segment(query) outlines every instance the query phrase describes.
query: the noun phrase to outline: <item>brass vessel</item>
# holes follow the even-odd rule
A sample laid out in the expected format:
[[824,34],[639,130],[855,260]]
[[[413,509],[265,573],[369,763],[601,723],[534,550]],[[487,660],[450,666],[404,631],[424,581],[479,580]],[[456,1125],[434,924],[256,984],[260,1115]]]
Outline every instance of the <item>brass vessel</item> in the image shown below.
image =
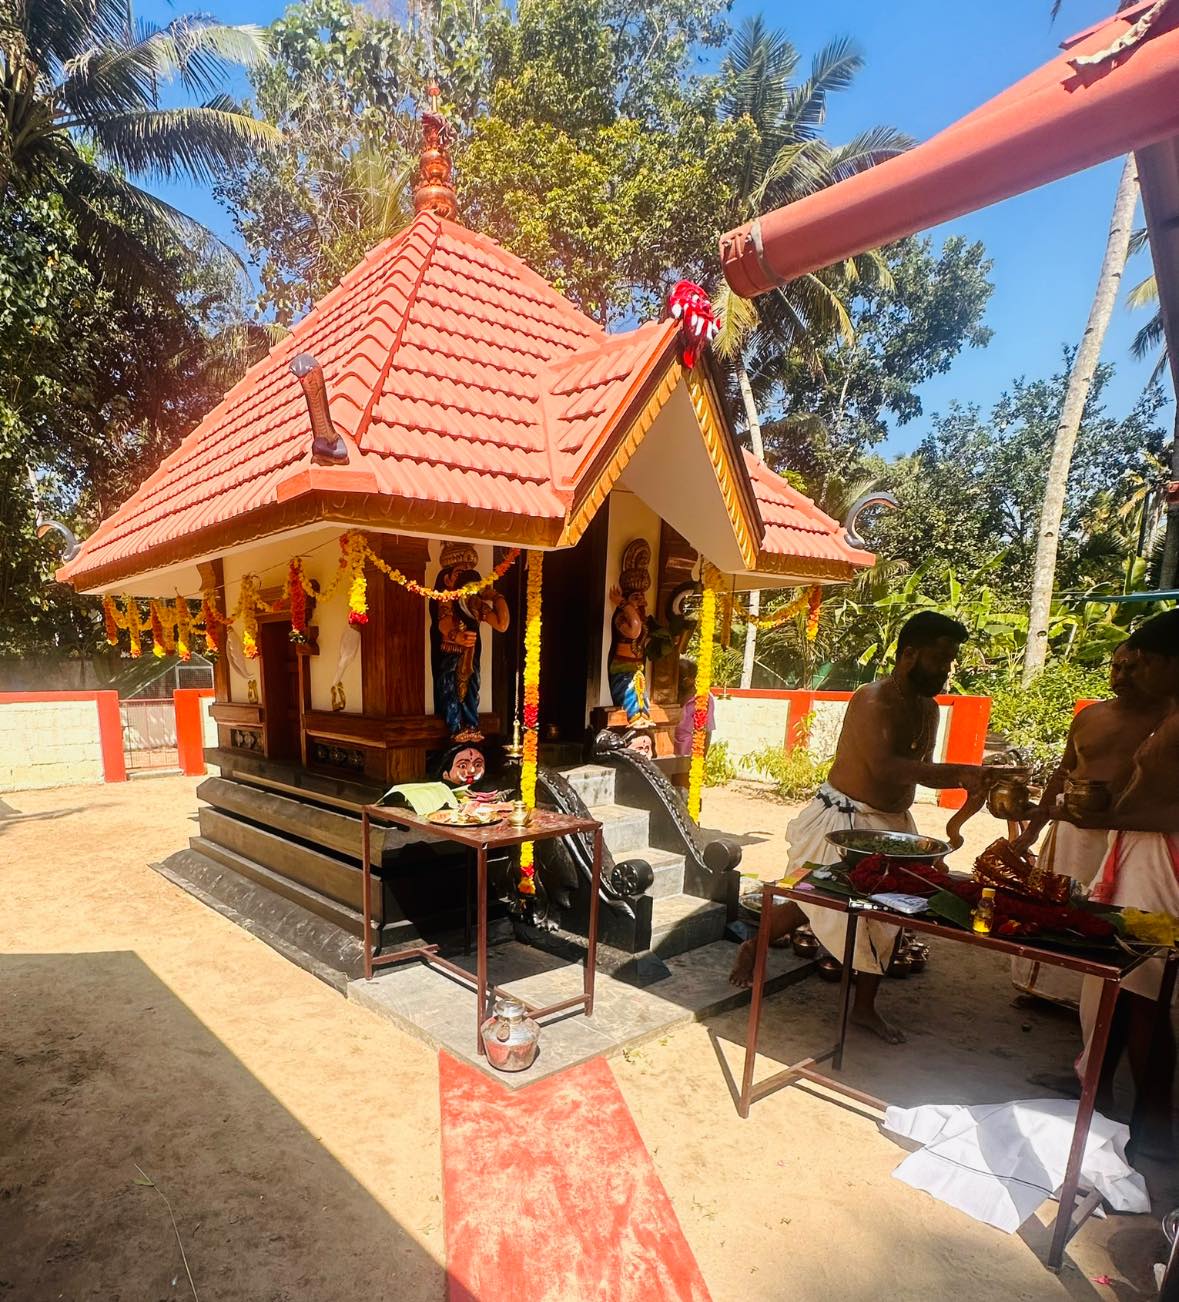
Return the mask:
[[1112,795],[1108,783],[1103,780],[1070,778],[1066,780],[1064,792],[1064,806],[1071,816],[1081,818],[1106,812],[1112,803]]
[[1032,803],[1028,785],[1028,771],[1024,769],[1014,769],[995,782],[989,789],[986,802],[988,810],[995,818],[1007,821],[1018,821],[1028,817],[1032,807]]

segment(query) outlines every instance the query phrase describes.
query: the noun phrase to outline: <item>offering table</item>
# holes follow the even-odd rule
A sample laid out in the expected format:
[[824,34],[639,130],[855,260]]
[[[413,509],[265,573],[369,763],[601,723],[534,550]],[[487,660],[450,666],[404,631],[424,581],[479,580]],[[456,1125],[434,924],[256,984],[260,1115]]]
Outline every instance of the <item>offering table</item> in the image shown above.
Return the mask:
[[[410,810],[381,805],[365,805],[362,811],[364,978],[371,981],[375,968],[418,958],[473,989],[477,996],[475,1030],[478,1053],[485,1053],[480,1028],[487,1015],[489,995],[487,980],[487,900],[489,851],[581,833],[592,833],[593,849],[586,959],[582,994],[543,1008],[523,1003],[534,1020],[580,1007],[587,1017],[592,1015],[603,838],[600,822],[534,808],[527,825],[519,828],[504,821],[487,825],[438,824]],[[371,925],[371,891],[372,873],[370,837],[372,822],[384,822],[422,835],[454,842],[472,850],[477,877],[476,976],[439,954],[437,944],[414,945],[386,955],[375,953]]]
[[852,994],[852,964],[859,921],[876,921],[930,934],[941,939],[983,948],[1011,957],[1023,957],[1102,980],[1102,991],[1084,1077],[1048,1260],[1049,1268],[1059,1270],[1067,1242],[1100,1201],[1092,1192],[1083,1199],[1076,1223],[1072,1220],[1080,1183],[1080,1172],[1119,986],[1126,976],[1151,957],[1164,955],[1166,963],[1158,1003],[1160,1015],[1169,1016],[1179,961],[1179,951],[1145,947],[1140,954],[1117,948],[1095,960],[1087,950],[1083,955],[990,934],[981,935],[918,915],[902,914],[860,899],[827,893],[805,883],[790,887],[769,883],[762,890],[762,919],[768,918],[775,900],[788,899],[797,903],[833,909],[848,914],[840,984],[837,1040],[834,1046],[816,1056],[804,1058],[758,1083],[753,1084],[769,941],[769,926],[758,928],[744,1067],[738,1105],[739,1114],[746,1119],[752,1103],[802,1079],[817,1083],[873,1109],[885,1110],[886,1103],[817,1070],[828,1059],[837,1072],[842,1068]]

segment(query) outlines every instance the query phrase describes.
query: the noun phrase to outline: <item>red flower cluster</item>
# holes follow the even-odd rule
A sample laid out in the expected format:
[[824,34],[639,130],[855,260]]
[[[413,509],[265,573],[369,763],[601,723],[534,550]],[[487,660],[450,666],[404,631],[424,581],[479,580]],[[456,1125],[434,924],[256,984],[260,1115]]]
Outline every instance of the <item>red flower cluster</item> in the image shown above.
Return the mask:
[[523,722],[525,729],[534,730],[538,727],[539,719],[539,707],[538,703],[525,703],[523,710]]
[[[865,896],[889,891],[929,897],[938,891],[947,891],[972,904],[976,903],[983,888],[979,881],[954,878],[941,868],[922,861],[891,860],[880,854],[864,858],[848,875],[851,885]],[[996,890],[994,932],[1005,937],[1035,936],[1043,931],[1074,931],[1089,939],[1105,939],[1116,933],[1113,924],[1093,910],[1081,907],[1040,903],[1000,890]]]

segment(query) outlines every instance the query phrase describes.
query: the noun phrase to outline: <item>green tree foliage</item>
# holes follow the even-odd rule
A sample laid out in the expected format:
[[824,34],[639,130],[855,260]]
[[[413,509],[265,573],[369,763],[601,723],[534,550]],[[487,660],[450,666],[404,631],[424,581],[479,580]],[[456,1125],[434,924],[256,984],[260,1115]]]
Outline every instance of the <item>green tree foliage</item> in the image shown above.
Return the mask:
[[[879,518],[874,537],[883,553],[915,566],[933,558],[965,571],[992,554],[1003,553],[993,583],[1004,596],[1025,602],[1052,438],[1067,382],[1067,370],[1048,380],[1016,380],[986,416],[977,406],[952,404],[947,414],[933,418],[932,429],[911,455],[876,470],[902,503],[899,510]],[[1158,387],[1150,387],[1121,419],[1107,412],[1102,397],[1113,371],[1108,363],[1099,369],[1085,409],[1062,522],[1058,591],[1121,582],[1128,542],[1127,525],[1109,518],[1108,498],[1129,494],[1143,477],[1152,473],[1168,437],[1157,421],[1164,400]]]
[[98,645],[100,630],[95,604],[50,581],[58,556],[56,543],[34,538],[36,506],[28,477],[35,476],[43,514],[67,522],[82,536],[131,493],[265,343],[262,331],[240,328],[239,287],[221,258],[194,264],[186,249],[159,250],[171,293],[129,296],[89,260],[62,195],[53,192],[0,203],[0,526],[6,543],[0,551],[0,654],[89,651]]
[[[163,270],[159,253],[177,239],[207,238],[207,232],[164,202],[133,184],[129,177],[209,179],[275,138],[274,129],[242,112],[219,90],[230,67],[256,63],[264,54],[264,40],[257,28],[227,26],[202,17],[179,17],[163,29],[136,20],[127,0],[17,0],[0,21],[0,197],[9,189],[43,195],[56,190],[65,205],[80,241],[126,277],[146,285]],[[196,105],[162,106],[161,89],[174,81],[188,97],[204,100]]]
[[803,472],[812,489],[821,491],[829,481],[858,476],[862,457],[885,437],[890,428],[907,424],[923,415],[918,386],[936,375],[945,373],[964,348],[986,347],[992,333],[982,322],[993,288],[992,265],[982,244],[951,236],[935,254],[931,238],[905,240],[885,251],[889,279],[883,284],[858,285],[850,306],[851,338],[837,334],[822,347],[817,362],[794,353],[766,355],[754,373],[754,387],[770,416],[761,428],[769,462],[779,468],[791,467]]
[[493,81],[488,114],[475,121],[459,158],[460,197],[467,221],[520,255],[588,313],[603,321],[629,315],[651,315],[675,279],[703,277],[730,188],[725,176],[733,153],[741,148],[747,124],[718,121],[716,83],[688,76],[690,52],[719,37],[714,0],[660,0],[643,7],[622,6],[610,0],[527,0],[519,6],[516,23],[497,32],[489,47]]

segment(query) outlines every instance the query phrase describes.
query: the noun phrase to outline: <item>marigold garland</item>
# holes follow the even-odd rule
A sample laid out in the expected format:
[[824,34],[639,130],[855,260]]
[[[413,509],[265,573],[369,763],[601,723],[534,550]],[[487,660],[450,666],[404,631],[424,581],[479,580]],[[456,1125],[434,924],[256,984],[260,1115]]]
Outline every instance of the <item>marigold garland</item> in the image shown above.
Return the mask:
[[806,624],[806,637],[809,642],[813,642],[818,634],[820,612],[822,597],[821,588],[817,584],[809,590],[807,619]]
[[150,626],[153,642],[153,655],[157,658],[161,658],[165,655],[163,623],[158,601],[153,599],[149,604],[150,616]]
[[[521,776],[521,798],[528,810],[534,809],[537,781],[541,630],[542,626],[542,581],[543,553],[533,551],[529,556],[527,572],[525,646],[523,678],[523,718],[524,728]],[[535,896],[534,844],[530,841],[522,844],[520,857],[521,877],[518,890],[521,895]]]
[[737,612],[737,616],[745,623],[762,630],[774,628],[805,612],[807,616],[806,636],[809,641],[813,641],[818,631],[819,610],[822,597],[821,588],[816,585],[802,591],[786,605],[764,616],[751,614],[749,611]]
[[223,626],[229,621],[216,609],[214,589],[208,588],[202,594],[201,624],[205,642],[205,655],[214,657],[220,654],[221,648],[217,626]]
[[270,604],[261,599],[261,579],[255,574],[242,576],[238,603],[228,615],[217,609],[215,587],[202,589],[200,615],[194,620],[185,598],[178,595],[175,603],[152,599],[148,621],[141,620],[135,597],[124,596],[122,615],[113,596],[103,598],[104,631],[109,644],[118,645],[118,630],[126,628],[130,636],[130,655],[135,658],[141,654],[140,632],[152,630],[154,655],[161,657],[178,649],[182,659],[191,659],[193,632],[202,633],[207,653],[215,657],[223,647],[222,631],[240,622],[243,652],[247,659],[258,659],[258,614],[290,610],[292,642],[306,641],[306,597],[327,602],[347,581],[350,624],[361,625],[368,623],[366,563],[370,562],[391,580],[424,599],[454,602],[473,596],[503,578],[519,558],[520,549],[511,549],[490,573],[452,590],[437,590],[409,578],[376,555],[361,532],[354,530],[339,536],[340,560],[333,580],[322,586],[305,575],[302,556],[290,559],[282,597]]
[[292,643],[303,644],[307,643],[306,620],[306,593],[302,580],[301,559],[295,558],[289,563],[287,586],[291,628],[289,636]]
[[175,649],[179,659],[183,663],[191,662],[192,655],[191,651],[192,625],[191,612],[187,600],[178,595],[175,602],[175,626],[176,630]]
[[108,594],[103,597],[102,603],[106,641],[110,645],[115,646],[118,642],[118,631],[119,627],[117,611],[112,597]]
[[697,661],[697,695],[695,699],[694,724],[688,794],[688,813],[694,821],[699,822],[704,773],[708,710],[712,673],[714,640],[716,629],[717,594],[710,568],[705,565],[704,586],[699,615],[699,651]]

